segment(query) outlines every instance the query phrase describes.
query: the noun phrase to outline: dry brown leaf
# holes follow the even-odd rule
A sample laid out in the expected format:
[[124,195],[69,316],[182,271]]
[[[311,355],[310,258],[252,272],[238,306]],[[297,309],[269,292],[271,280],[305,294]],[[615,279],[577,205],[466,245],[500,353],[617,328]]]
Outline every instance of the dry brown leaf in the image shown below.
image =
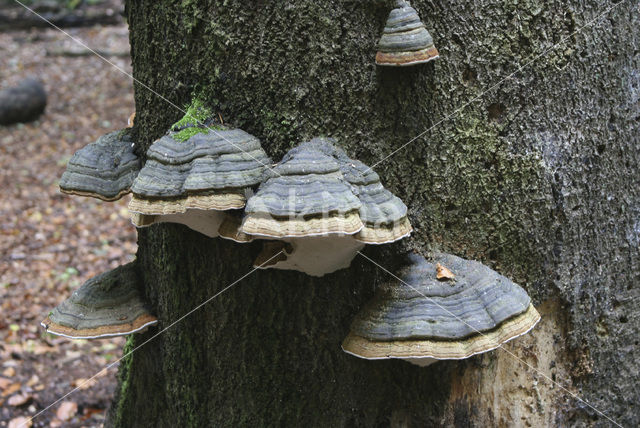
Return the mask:
[[4,390],[5,389],[11,384],[11,380],[3,378],[0,378],[0,390]]
[[23,427],[29,428],[32,426],[32,422],[31,422],[30,418],[22,416],[13,419],[9,422],[8,427],[9,428],[25,428]]
[[15,370],[13,367],[9,367],[3,371],[2,374],[4,376],[9,378],[15,376]]
[[10,406],[18,407],[24,405],[28,403],[33,399],[32,395],[28,394],[18,394],[9,398],[7,402]]
[[21,389],[21,384],[19,383],[14,383],[5,388],[2,394],[3,397],[6,397],[16,392]]
[[71,419],[77,412],[78,407],[77,403],[70,401],[66,401],[61,404],[56,412],[56,417],[62,421],[67,421]]
[[91,408],[90,407],[84,409],[84,413],[82,417],[79,420],[84,421],[90,418],[95,415],[100,414],[105,412],[105,409]]
[[38,376],[34,374],[27,382],[26,384],[28,387],[32,387],[38,383],[39,382],[39,378]]
[[[6,352],[11,353],[21,354],[23,351],[23,347],[19,344],[7,344],[5,345],[4,346]],[[6,364],[7,363],[3,364],[6,365]]]
[[36,345],[29,351],[33,353],[33,354],[38,355],[42,355],[47,353],[51,353],[58,352],[58,350],[57,349],[53,347],[40,345]]
[[72,386],[75,387],[79,388],[80,390],[84,390],[88,389],[92,387],[97,383],[97,379],[89,379],[79,378],[72,382]]
[[447,268],[439,263],[437,263],[436,266],[436,278],[439,280],[450,280],[455,278],[455,275]]
[[[46,70],[50,102],[40,123],[31,123],[0,134],[0,183],[11,198],[0,198],[0,236],[0,254],[7,256],[0,265],[0,314],[11,314],[0,321],[0,428],[7,428],[9,421],[24,413],[35,415],[38,390],[57,397],[67,392],[60,372],[64,367],[70,380],[92,376],[93,360],[65,366],[57,364],[50,356],[65,357],[65,350],[78,348],[86,356],[83,345],[77,346],[65,339],[56,339],[52,336],[40,337],[40,320],[63,300],[66,290],[75,289],[90,277],[129,261],[136,250],[136,231],[130,227],[126,199],[106,206],[86,198],[71,198],[60,195],[57,183],[69,159],[76,151],[105,133],[121,128],[134,107],[132,86],[120,83],[121,77],[86,59],[49,58],[43,62],[40,54],[48,47],[60,45],[61,41],[53,32],[39,30],[33,43],[17,42],[24,36],[31,40],[27,32],[12,34],[0,31],[0,44],[5,50],[2,55],[15,61],[1,68],[2,85],[15,83],[22,75],[16,64],[24,64],[25,70],[38,74]],[[128,49],[127,26],[122,26],[114,33],[109,26],[107,38],[98,36],[97,45],[107,44],[115,50]],[[12,407],[7,403],[13,396],[26,393],[34,394],[34,402],[23,407]],[[51,414],[37,426],[48,426],[48,418],[64,426],[72,425],[70,421],[60,421]],[[106,399],[104,389],[91,392],[97,396],[95,403]],[[85,426],[99,426],[99,415],[88,420]],[[12,377],[1,375],[10,366],[16,371]],[[115,375],[103,382],[113,385]],[[29,419],[21,419],[12,425],[17,426]],[[89,37],[86,29],[78,29],[83,35]],[[118,358],[119,349],[109,353]],[[2,396],[6,388],[11,388],[8,394]],[[103,96],[105,101],[96,101]]]

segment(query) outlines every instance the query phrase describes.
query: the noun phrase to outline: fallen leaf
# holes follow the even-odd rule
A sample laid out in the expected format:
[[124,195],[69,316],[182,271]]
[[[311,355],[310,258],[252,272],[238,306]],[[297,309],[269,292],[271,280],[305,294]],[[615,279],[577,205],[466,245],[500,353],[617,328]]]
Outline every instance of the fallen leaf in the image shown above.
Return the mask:
[[56,412],[56,417],[62,421],[67,421],[71,419],[77,412],[78,407],[77,403],[70,401],[66,401],[61,404]]
[[75,387],[79,388],[80,390],[84,390],[88,389],[92,387],[97,383],[97,379],[89,379],[79,378],[72,382],[72,386]]
[[455,276],[450,270],[439,263],[437,263],[436,266],[436,278],[439,280],[448,280],[453,279],[456,277]]
[[57,349],[53,347],[40,345],[37,345],[32,348],[28,351],[36,355],[42,355],[47,353],[51,353],[58,352],[58,350]]
[[[59,364],[68,349],[81,350],[83,356],[89,355],[83,346],[77,347],[67,339],[58,339],[41,331],[40,322],[48,312],[62,301],[66,290],[76,288],[89,278],[131,260],[137,249],[135,227],[130,229],[126,198],[107,206],[85,198],[70,198],[59,193],[58,181],[73,153],[92,142],[102,134],[122,127],[134,107],[132,85],[119,82],[119,76],[83,58],[43,60],[42,55],[46,48],[64,44],[59,36],[38,31],[32,43],[30,32],[21,30],[18,35],[0,32],[1,57],[12,58],[2,67],[3,86],[27,72],[47,76],[49,101],[45,114],[38,122],[16,126],[15,131],[0,132],[0,177],[7,198],[0,198],[0,211],[4,214],[0,224],[0,310],[0,323],[0,396],[11,386],[10,393],[0,398],[0,428],[7,428],[12,417],[35,415],[41,408],[40,400],[65,394],[69,389],[68,380],[92,377],[93,360],[75,360],[68,365]],[[87,28],[77,30],[98,46],[104,45],[115,51],[128,50],[127,26],[109,26],[100,37],[89,36]],[[84,408],[78,401],[79,411],[67,422],[54,417],[60,403],[42,421],[34,420],[33,426],[46,427],[51,419],[63,427],[75,425]],[[33,402],[18,408],[10,406],[7,402],[16,394],[33,394]],[[109,387],[91,393],[92,402],[103,403]],[[102,413],[86,421],[85,426],[100,426]],[[118,359],[122,340],[114,339],[119,347],[111,353]],[[16,369],[14,376],[2,376],[8,367]],[[113,387],[115,376],[99,381]],[[60,378],[62,371],[67,371],[67,383]],[[105,341],[89,342],[93,347]],[[12,425],[21,425],[25,420],[20,419]],[[94,254],[93,249],[102,251],[102,255]],[[128,61],[122,60],[124,67],[129,67]],[[23,35],[30,41],[21,43]],[[110,129],[101,129],[110,122]]]
[[3,398],[4,397],[8,396],[16,392],[21,389],[21,384],[19,383],[15,383],[5,388],[2,394]]
[[18,394],[9,398],[7,402],[10,405],[16,407],[22,406],[30,402],[33,398],[30,394]]
[[32,387],[38,383],[39,381],[39,380],[38,376],[34,374],[27,382],[26,385],[30,387]]
[[85,421],[89,419],[95,415],[100,414],[105,412],[105,409],[91,408],[85,408],[84,410],[84,414],[81,419],[81,421]]
[[9,367],[3,371],[2,374],[4,376],[9,378],[15,376],[15,370],[13,367]]
[[62,427],[63,424],[64,423],[56,418],[53,418],[49,423],[49,428],[58,428]]
[[3,390],[7,388],[11,383],[10,379],[0,378],[0,390]]
[[[5,344],[4,347],[6,351],[12,354],[18,354],[22,353],[23,349],[21,345],[19,344]],[[6,367],[8,362],[6,362],[2,364]]]
[[21,428],[25,427],[30,428],[32,425],[31,419],[27,417],[22,416],[13,419],[9,422],[8,427],[9,428]]

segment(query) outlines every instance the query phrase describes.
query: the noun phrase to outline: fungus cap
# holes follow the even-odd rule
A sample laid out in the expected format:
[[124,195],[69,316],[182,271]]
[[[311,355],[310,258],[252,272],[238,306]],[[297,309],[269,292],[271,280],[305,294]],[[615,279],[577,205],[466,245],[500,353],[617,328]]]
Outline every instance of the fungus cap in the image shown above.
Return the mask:
[[139,158],[133,153],[134,143],[126,129],[103,135],[94,142],[77,151],[71,158],[60,180],[60,188],[63,193],[93,197],[108,201],[116,201],[129,192],[133,182],[140,170],[141,164]]
[[56,307],[41,324],[50,333],[74,339],[90,339],[126,335],[144,330],[148,327],[157,323],[157,318],[150,313],[146,303],[138,292],[139,281],[135,261],[92,278],[79,288],[66,300]]
[[437,58],[439,54],[429,33],[420,19],[415,9],[410,6],[409,2],[400,0],[390,14],[378,45],[378,52],[376,56],[377,65],[396,66],[405,66],[425,63]]
[[353,193],[348,184],[344,182],[339,166],[335,159],[308,145],[302,145],[289,151],[275,168],[265,174],[267,178],[260,186],[256,194],[250,198],[245,209],[246,216],[241,227],[242,231],[247,234],[271,238],[278,238],[352,234],[358,232],[363,226],[358,214],[361,203]]
[[133,198],[129,205],[130,211],[149,215],[163,215],[183,213],[190,209],[213,210],[223,210],[243,208],[246,202],[245,189],[257,185],[260,181],[264,171],[271,161],[261,147],[258,139],[239,129],[225,130],[210,132],[205,129],[184,141],[179,141],[170,136],[165,136],[153,143],[147,153],[148,159],[132,186]]
[[[320,276],[347,267],[364,244],[381,244],[395,241],[409,235],[411,227],[407,218],[407,208],[400,200],[383,187],[377,174],[361,162],[351,159],[340,149],[334,145],[334,140],[325,138],[315,138],[296,147],[288,152],[274,169],[265,173],[266,179],[255,194],[247,201],[246,215],[240,227],[242,233],[264,239],[275,239],[284,241],[292,249],[266,264],[262,263],[279,252],[283,245],[267,244],[253,266],[259,267],[298,270],[314,276]],[[232,227],[222,235],[234,235]]]
[[358,198],[362,204],[359,210],[359,215],[364,227],[354,236],[357,240],[366,244],[384,244],[396,241],[410,235],[412,228],[407,217],[407,207],[400,199],[384,188],[377,173],[360,161],[349,158],[344,151],[335,146],[335,140],[328,138],[316,138],[300,146],[308,145],[334,158],[338,163],[344,180],[349,183],[352,191]]
[[[439,359],[462,359],[495,349],[503,343],[528,332],[541,319],[526,292],[515,283],[480,263],[445,254],[436,254],[432,263],[412,253],[409,257],[409,263],[398,275],[402,282],[387,283],[380,288],[373,299],[358,314],[352,324],[350,333],[343,343],[343,350],[358,357],[369,359],[401,358],[424,365]],[[455,280],[442,282],[437,277],[437,262],[455,274]]]
[[409,235],[412,229],[407,217],[407,208],[402,201],[382,186],[378,174],[360,161],[351,159],[340,149],[334,145],[334,139],[316,138],[293,148],[273,170],[280,176],[270,178],[259,188],[258,193],[249,200],[246,210],[248,215],[241,227],[245,233],[274,238],[313,236],[336,234],[354,235],[355,239],[366,244],[381,244],[393,242]]
[[385,188],[380,181],[380,177],[369,167],[360,161],[350,160],[341,162],[341,169],[347,182],[351,184],[353,191],[358,197],[362,205],[359,212],[364,227],[354,236],[358,240],[367,244],[384,244],[393,242],[409,236],[413,230],[407,217],[407,207],[400,199]]

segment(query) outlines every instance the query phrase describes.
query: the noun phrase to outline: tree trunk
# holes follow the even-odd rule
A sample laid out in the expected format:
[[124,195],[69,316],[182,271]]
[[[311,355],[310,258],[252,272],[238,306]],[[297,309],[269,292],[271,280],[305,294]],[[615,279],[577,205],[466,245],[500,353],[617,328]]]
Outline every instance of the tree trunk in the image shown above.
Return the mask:
[[[357,256],[351,268],[317,279],[292,271],[256,271],[122,361],[120,387],[107,426],[416,426],[495,426],[610,425],[609,420],[568,393],[575,394],[618,423],[633,427],[640,424],[637,347],[640,318],[633,316],[640,278],[639,67],[640,24],[636,2],[625,1],[592,26],[581,28],[613,4],[590,0],[548,1],[413,1],[442,55],[431,64],[398,69],[375,66],[376,45],[393,1],[298,0],[281,2],[201,1],[127,1],[135,78],[182,108],[197,91],[229,122],[260,138],[266,151],[277,161],[294,144],[322,135],[335,137],[350,156],[373,165],[423,131],[429,132],[375,167],[386,186],[406,203],[415,232],[408,241],[384,248],[366,248],[365,253],[386,268],[394,268],[394,255],[404,249],[439,250],[482,261],[526,287],[542,315],[542,322],[529,334],[493,352],[458,362],[439,362],[425,369],[400,361],[366,361],[342,353],[340,346],[354,315],[372,295],[376,285],[391,278],[366,259]],[[161,224],[140,232],[138,257],[144,269],[145,290],[161,322],[160,330],[249,272],[260,246],[207,238],[180,225]],[[141,153],[183,114],[140,84],[136,85],[136,129]],[[566,36],[567,40],[467,107],[456,110]],[[159,330],[130,338],[127,350],[141,344]]]

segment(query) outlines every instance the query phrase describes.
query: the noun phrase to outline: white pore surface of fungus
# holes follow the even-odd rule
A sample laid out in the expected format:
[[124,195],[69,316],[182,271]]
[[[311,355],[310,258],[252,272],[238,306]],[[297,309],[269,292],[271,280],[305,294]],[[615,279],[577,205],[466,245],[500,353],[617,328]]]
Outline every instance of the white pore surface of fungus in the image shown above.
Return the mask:
[[330,235],[328,236],[318,236],[294,238],[285,238],[284,241],[290,244],[293,250],[290,254],[285,252],[286,260],[278,262],[274,264],[263,267],[265,269],[272,268],[279,269],[300,271],[312,276],[320,277],[326,274],[331,273],[344,268],[348,268],[356,254],[366,245],[356,240],[350,235]]
[[[185,213],[154,216],[153,224],[160,223],[178,223],[186,226],[193,230],[203,234],[209,237],[214,238],[219,236],[219,228],[225,217],[224,211],[192,209],[188,209]],[[145,226],[136,226],[139,227],[146,227],[152,224]]]

